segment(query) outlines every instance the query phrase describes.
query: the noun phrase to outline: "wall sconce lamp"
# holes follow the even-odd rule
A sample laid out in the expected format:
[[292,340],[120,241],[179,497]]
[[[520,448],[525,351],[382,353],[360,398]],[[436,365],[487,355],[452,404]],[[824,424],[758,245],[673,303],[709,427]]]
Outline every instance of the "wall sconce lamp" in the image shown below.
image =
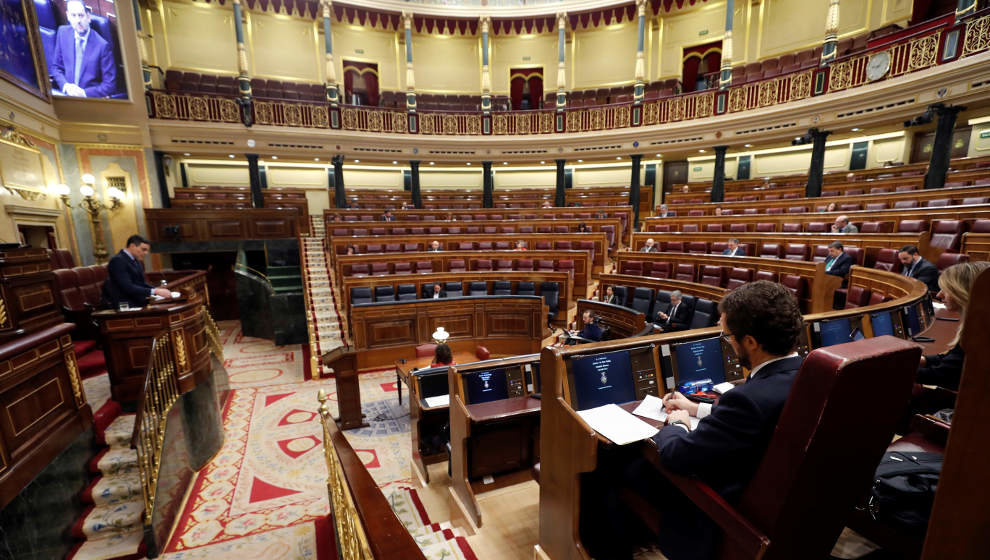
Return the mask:
[[93,239],[93,254],[99,263],[106,260],[108,254],[104,241],[103,225],[100,215],[103,210],[113,212],[121,207],[127,195],[119,188],[112,186],[105,190],[110,202],[102,201],[93,187],[96,178],[91,174],[84,174],[81,178],[82,184],[79,188],[79,192],[82,196],[82,201],[77,205],[72,205],[69,200],[70,188],[66,185],[62,184],[52,187],[53,193],[59,196],[64,206],[70,209],[77,207],[83,208],[88,213]]

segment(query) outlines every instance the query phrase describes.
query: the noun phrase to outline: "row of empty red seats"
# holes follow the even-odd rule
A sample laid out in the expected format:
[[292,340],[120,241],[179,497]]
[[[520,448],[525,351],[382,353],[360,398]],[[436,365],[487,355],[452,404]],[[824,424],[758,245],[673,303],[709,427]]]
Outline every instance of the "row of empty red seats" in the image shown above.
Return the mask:
[[449,262],[448,270],[438,270],[433,261],[398,262],[392,263],[387,262],[357,263],[343,266],[343,276],[378,276],[396,274],[424,274],[437,272],[494,271],[544,271],[548,272],[557,271],[574,271],[574,261],[570,259],[473,259],[469,261],[464,259],[454,259]]
[[[426,248],[427,243],[389,243],[383,244],[373,243],[369,244],[352,245],[357,254],[404,253],[423,252]],[[441,242],[441,250],[452,251],[472,251],[479,250],[486,251],[490,250],[507,251],[513,250],[513,243],[509,241],[460,241],[447,243]],[[560,240],[555,242],[545,241],[537,241],[531,249],[538,250],[581,250],[590,251],[592,261],[594,257],[594,241],[580,241]]]
[[[990,197],[982,197],[978,196],[953,198],[949,197],[926,200],[897,200],[889,203],[882,200],[874,202],[861,202],[841,203],[837,204],[833,211],[847,212],[864,210],[869,211],[892,209],[910,209],[932,207],[944,207],[956,205],[974,205],[990,203]],[[807,213],[812,211],[817,212],[824,212],[828,210],[828,204],[817,203],[812,206],[807,205],[797,206],[761,208],[743,208],[738,215],[779,214]],[[710,214],[706,210],[694,209],[681,214],[690,217],[698,217]],[[725,216],[736,215],[736,209],[723,207],[721,215]],[[676,211],[669,211],[669,215],[677,216]]]

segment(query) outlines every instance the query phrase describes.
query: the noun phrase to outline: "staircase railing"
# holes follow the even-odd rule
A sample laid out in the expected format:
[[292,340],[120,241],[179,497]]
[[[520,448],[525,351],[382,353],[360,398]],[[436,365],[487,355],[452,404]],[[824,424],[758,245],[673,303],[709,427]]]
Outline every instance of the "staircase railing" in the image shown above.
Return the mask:
[[338,557],[350,560],[379,560],[400,558],[406,560],[425,560],[425,556],[413,538],[396,516],[387,499],[382,493],[362,462],[332,418],[325,391],[320,390],[318,394],[320,416],[323,429],[324,450],[329,475],[327,482]]
[[166,330],[154,338],[144,383],[139,399],[131,445],[136,449],[145,508],[145,525],[150,524],[154,508],[162,450],[168,412],[180,395],[173,363],[172,343],[170,333]]

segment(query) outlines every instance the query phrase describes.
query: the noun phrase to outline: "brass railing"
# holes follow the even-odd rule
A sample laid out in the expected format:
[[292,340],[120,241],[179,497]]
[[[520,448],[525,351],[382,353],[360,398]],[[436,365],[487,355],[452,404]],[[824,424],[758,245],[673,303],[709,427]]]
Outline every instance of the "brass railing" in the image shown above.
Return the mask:
[[136,448],[145,508],[145,525],[151,524],[154,508],[158,477],[168,412],[180,395],[175,372],[170,331],[165,331],[154,338],[152,346],[144,384],[139,401],[132,441],[132,445]]
[[404,560],[425,560],[424,554],[394,513],[389,502],[379,489],[360,459],[333,420],[325,391],[321,389],[318,393],[319,413],[323,430],[324,451],[328,472],[327,484],[337,546],[337,557],[349,560],[388,560],[400,558]]
[[[711,90],[667,97],[637,105],[629,103],[587,107],[569,107],[559,112],[553,109],[525,111],[496,111],[487,116],[480,111],[420,111],[408,114],[404,109],[341,105],[337,108],[324,103],[256,99],[253,105],[255,123],[265,125],[346,130],[350,131],[441,136],[522,135],[587,132],[664,124],[760,109],[857,87],[955,61],[990,49],[990,14],[966,20],[961,26],[948,22],[938,27],[922,29],[895,42],[837,60],[825,68],[813,68],[730,87],[727,92]],[[224,122],[238,122],[238,107],[233,98],[150,91],[150,117],[161,119]],[[866,67],[871,57],[884,52],[891,58],[889,70],[880,80],[870,81],[866,75]]]
[[205,305],[201,309],[207,340],[211,350],[214,354],[221,362],[224,360],[223,353],[222,343],[220,339],[220,335],[219,328]]

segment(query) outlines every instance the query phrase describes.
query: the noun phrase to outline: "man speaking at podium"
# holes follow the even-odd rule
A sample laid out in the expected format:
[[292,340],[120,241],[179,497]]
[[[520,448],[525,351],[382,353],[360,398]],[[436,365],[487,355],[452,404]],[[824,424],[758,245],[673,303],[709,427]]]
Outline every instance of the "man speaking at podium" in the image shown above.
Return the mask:
[[[714,407],[702,406],[675,392],[663,398],[668,414],[667,426],[653,437],[663,466],[673,472],[698,478],[732,503],[739,498],[760,464],[803,359],[795,352],[803,324],[801,312],[793,295],[782,285],[766,281],[759,281],[746,284],[728,293],[719,305],[723,335],[734,349],[742,365],[751,371],[746,382],[725,393]],[[623,484],[654,504],[661,504],[660,550],[671,560],[710,558],[716,548],[718,532],[713,522],[649,465],[644,458],[624,469]],[[615,533],[623,542],[615,553],[606,552],[595,558],[631,558],[630,539],[619,536],[628,534],[629,523],[635,522],[613,492],[609,499],[609,512]],[[698,416],[702,420],[693,431],[690,427],[689,416]]]
[[150,249],[150,243],[139,235],[133,235],[128,238],[125,247],[108,262],[108,276],[103,285],[102,292],[102,299],[114,309],[118,309],[121,302],[126,302],[130,307],[139,308],[145,305],[149,297],[156,295],[163,297],[170,297],[170,290],[161,287],[156,288],[146,283],[142,261]]

